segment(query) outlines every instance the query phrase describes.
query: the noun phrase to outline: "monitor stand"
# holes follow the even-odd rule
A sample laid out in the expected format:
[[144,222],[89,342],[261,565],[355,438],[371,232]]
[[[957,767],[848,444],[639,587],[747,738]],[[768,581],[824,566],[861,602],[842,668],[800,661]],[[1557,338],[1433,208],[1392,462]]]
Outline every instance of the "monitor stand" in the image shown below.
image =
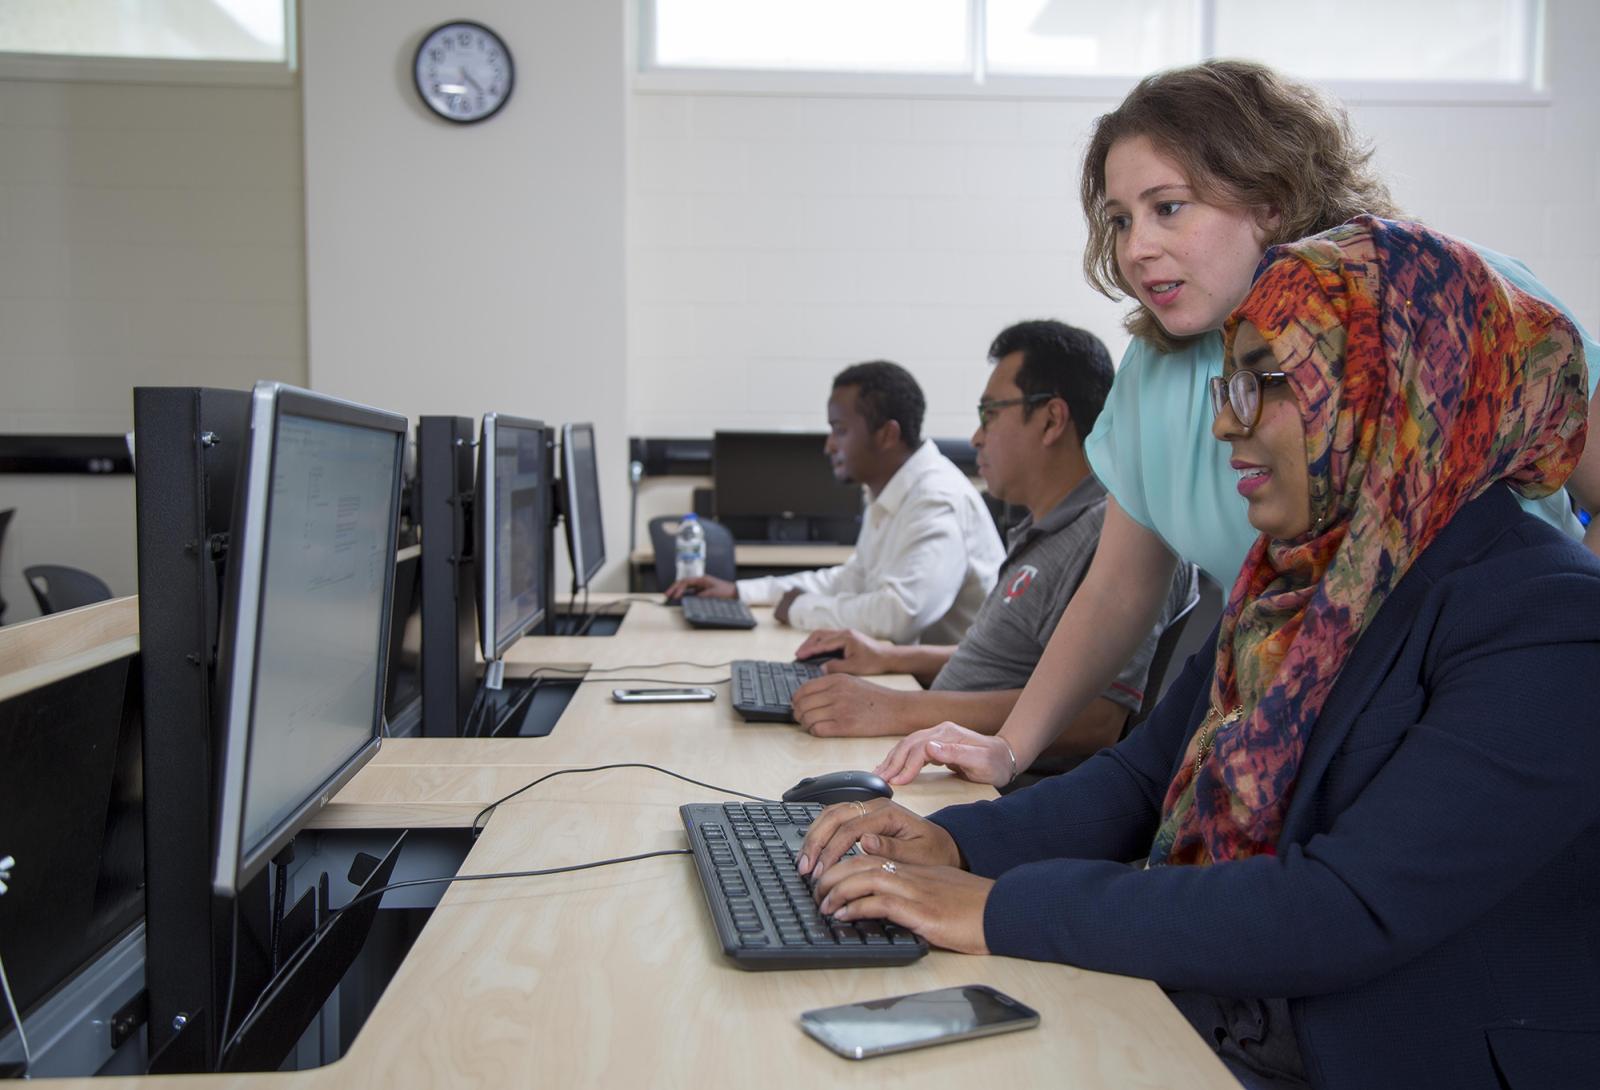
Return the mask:
[[538,678],[505,675],[503,660],[485,664],[488,669],[498,668],[497,684],[493,687],[485,686],[475,700],[471,715],[464,725],[463,736],[481,738],[542,737],[552,733],[565,707],[577,693],[580,682],[578,677],[566,678],[546,676]]
[[[360,953],[383,898],[375,896],[341,913],[304,953],[272,979],[253,1013],[240,1025],[232,1046],[222,1055],[219,1071],[275,1071],[280,1067]],[[388,884],[407,835],[403,831],[359,885],[356,897]]]
[[624,612],[601,612],[597,610],[590,612],[560,612],[554,615],[553,634],[559,636],[612,636],[616,634],[624,618]]

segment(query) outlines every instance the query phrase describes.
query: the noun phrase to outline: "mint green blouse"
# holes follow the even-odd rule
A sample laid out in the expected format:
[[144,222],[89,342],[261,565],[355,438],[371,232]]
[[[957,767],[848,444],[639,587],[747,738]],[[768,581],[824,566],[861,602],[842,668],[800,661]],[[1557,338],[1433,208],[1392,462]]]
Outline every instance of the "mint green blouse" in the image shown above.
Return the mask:
[[[1084,446],[1092,468],[1119,506],[1133,519],[1159,536],[1176,556],[1194,562],[1227,593],[1258,533],[1246,519],[1246,502],[1237,490],[1237,474],[1229,467],[1230,447],[1211,436],[1212,414],[1207,387],[1209,377],[1222,373],[1221,334],[1213,332],[1170,355],[1136,337],[1125,353],[1106,404]],[[1572,318],[1571,312],[1545,288],[1522,262],[1477,246],[1486,261],[1515,286],[1552,303]],[[1522,500],[1524,508],[1578,538],[1583,534],[1564,489],[1539,501]],[[1581,326],[1592,397],[1600,370],[1600,345]]]

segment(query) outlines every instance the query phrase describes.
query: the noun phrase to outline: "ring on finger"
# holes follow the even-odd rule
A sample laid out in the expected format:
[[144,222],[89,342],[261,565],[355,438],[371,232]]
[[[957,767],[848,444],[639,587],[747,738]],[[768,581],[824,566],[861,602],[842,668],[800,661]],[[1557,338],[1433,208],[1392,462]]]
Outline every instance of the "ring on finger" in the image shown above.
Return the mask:
[[859,809],[862,816],[866,816],[868,814],[868,810],[864,802],[856,799],[853,804]]
[[893,861],[885,861],[881,864],[881,868],[884,872],[892,875],[897,873],[897,867]]

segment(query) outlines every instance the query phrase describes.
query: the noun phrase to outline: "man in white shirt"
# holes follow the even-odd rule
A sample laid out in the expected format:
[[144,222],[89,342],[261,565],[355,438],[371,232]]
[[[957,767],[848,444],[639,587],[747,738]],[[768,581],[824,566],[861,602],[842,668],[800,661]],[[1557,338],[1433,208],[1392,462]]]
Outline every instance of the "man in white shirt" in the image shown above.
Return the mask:
[[1006,552],[980,495],[960,470],[920,435],[926,403],[921,390],[907,370],[883,360],[852,365],[837,375],[826,406],[830,433],[824,448],[837,478],[862,484],[870,496],[855,551],[842,566],[785,576],[741,580],[736,584],[710,576],[676,582],[666,592],[670,600],[689,592],[715,597],[739,597],[753,605],[775,604],[777,620],[802,628],[850,628],[901,644],[924,639],[938,643],[958,643],[991,589]]

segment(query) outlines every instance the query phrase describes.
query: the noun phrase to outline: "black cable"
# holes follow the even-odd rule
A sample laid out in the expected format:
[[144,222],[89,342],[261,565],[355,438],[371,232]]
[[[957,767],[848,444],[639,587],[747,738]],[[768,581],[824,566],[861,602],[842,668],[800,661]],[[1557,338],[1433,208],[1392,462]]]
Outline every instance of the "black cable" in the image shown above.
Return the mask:
[[461,727],[461,737],[473,737],[473,724],[475,719],[481,712],[487,690],[485,683],[486,678],[481,678]]
[[227,992],[221,1015],[218,1041],[225,1043],[219,1046],[216,1056],[216,1072],[221,1072],[222,1059],[228,1040],[228,1030],[236,983],[238,962],[239,926],[239,916],[238,893],[233,897],[232,914],[232,932],[230,948],[230,963]]
[[535,677],[530,679],[530,683],[526,688],[507,708],[504,714],[497,716],[494,726],[487,731],[489,737],[497,737],[500,733],[531,701],[535,693],[540,687],[542,679]]
[[655,771],[697,786],[759,802],[773,804],[779,801],[703,782],[652,764],[639,762],[624,762],[591,767],[559,769],[544,775],[487,805],[475,816],[471,825],[471,832],[474,839],[481,833],[480,822],[500,805],[545,781],[555,777],[568,774],[589,773],[628,768],[641,768]]
[[586,636],[599,614],[589,612],[589,590],[586,583],[583,594],[583,620],[575,633],[576,636]]
[[[692,854],[690,848],[661,849],[639,854],[559,867],[524,871],[463,875],[399,881],[358,894],[345,904],[331,913],[292,953],[284,971],[294,964],[349,909],[362,902],[398,889],[434,884],[502,879],[539,877],[580,871],[659,857]],[[266,996],[270,993],[279,973],[269,980],[236,1029],[232,1038],[224,1037],[218,1052],[218,1071],[226,1054],[234,1045],[239,1034],[247,1027]]]

